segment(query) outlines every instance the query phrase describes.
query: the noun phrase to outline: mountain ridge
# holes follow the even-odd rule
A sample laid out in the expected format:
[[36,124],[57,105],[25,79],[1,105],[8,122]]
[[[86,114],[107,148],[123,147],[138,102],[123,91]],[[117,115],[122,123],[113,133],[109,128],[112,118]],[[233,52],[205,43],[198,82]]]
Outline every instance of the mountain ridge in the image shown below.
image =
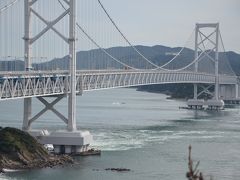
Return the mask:
[[[91,49],[93,50],[79,51],[77,53],[77,60],[76,64],[78,70],[87,69],[103,69],[107,63],[108,67],[117,68],[123,68],[122,64],[116,65],[116,63],[99,49]],[[163,65],[173,58],[183,47],[171,47],[160,45],[149,46],[139,45],[134,46],[146,57],[159,66]],[[107,52],[128,65],[129,61],[135,65],[133,66],[141,69],[145,65],[139,65],[144,62],[143,58],[132,49],[132,47],[116,46],[118,47],[111,47],[105,49]],[[32,64],[35,70],[48,69],[48,70],[55,69],[60,69],[64,70],[68,69],[68,56],[63,56],[65,57],[52,59],[51,61],[36,64]],[[227,56],[230,64],[235,73],[239,76],[240,74],[240,54],[233,51],[229,51],[225,52],[220,52],[218,56]],[[24,70],[24,62],[17,60],[13,60],[9,61],[0,61],[0,71],[6,70],[7,71],[19,70],[20,71]],[[194,50],[187,48],[184,49],[185,52],[180,61],[178,61],[180,65],[187,65],[194,56]]]

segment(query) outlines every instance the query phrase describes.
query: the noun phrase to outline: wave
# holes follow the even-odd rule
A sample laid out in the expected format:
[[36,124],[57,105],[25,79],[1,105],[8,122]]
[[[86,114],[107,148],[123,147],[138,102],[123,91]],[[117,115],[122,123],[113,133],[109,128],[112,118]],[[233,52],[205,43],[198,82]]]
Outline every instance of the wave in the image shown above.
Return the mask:
[[166,131],[170,131],[171,132],[177,128],[177,126],[173,125],[156,125],[158,126],[154,125],[156,126],[149,126],[141,128],[140,130],[156,131],[162,131],[162,132]]
[[170,126],[164,126],[162,127],[156,126],[150,128],[148,127],[140,129],[114,130],[109,130],[109,129],[104,131],[104,128],[102,131],[94,132],[93,137],[94,135],[94,141],[93,146],[100,149],[104,151],[120,151],[133,149],[146,147],[150,145],[158,144],[162,144],[171,141],[176,141],[180,139],[207,139],[220,138],[224,137],[224,132],[220,131],[212,131],[200,130],[198,131],[194,130],[188,131],[168,130]]
[[2,168],[3,172],[8,173],[16,172],[23,171],[25,170],[19,169],[9,169],[3,168],[3,170]]

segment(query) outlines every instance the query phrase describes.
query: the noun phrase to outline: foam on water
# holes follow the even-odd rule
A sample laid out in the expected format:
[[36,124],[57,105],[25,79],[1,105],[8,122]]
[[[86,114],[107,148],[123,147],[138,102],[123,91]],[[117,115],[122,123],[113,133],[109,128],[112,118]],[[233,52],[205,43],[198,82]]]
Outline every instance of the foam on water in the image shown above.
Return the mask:
[[157,127],[153,128],[154,130],[149,130],[149,127],[146,127],[146,129],[142,129],[140,130],[136,129],[120,130],[114,130],[112,131],[108,129],[104,131],[104,129],[101,131],[95,131],[93,135],[94,135],[94,142],[93,146],[98,148],[104,151],[113,151],[126,150],[140,148],[151,145],[152,144],[162,144],[166,142],[179,140],[180,139],[202,139],[219,138],[223,137],[224,132],[218,131],[213,131],[209,132],[205,130],[199,131],[182,131],[162,130],[156,131]]
[[[210,172],[214,177],[214,179],[239,179],[240,173],[239,158],[240,156],[239,151],[240,147],[239,134],[240,124],[239,117],[240,113],[238,109],[231,110],[227,109],[222,112],[188,111],[177,107],[184,106],[185,102],[165,100],[166,96],[159,94],[154,94],[136,91],[133,89],[116,89],[107,91],[100,91],[85,93],[84,96],[78,96],[78,106],[77,117],[78,129],[90,131],[94,138],[94,146],[104,151],[109,151],[100,157],[81,158],[80,166],[76,168],[67,168],[63,170],[62,168],[45,169],[20,173],[10,173],[13,175],[1,175],[0,179],[51,179],[67,179],[67,178],[88,180],[97,179],[111,179],[115,180],[122,179],[138,179],[142,180],[149,179],[153,180],[158,179],[177,179],[181,180],[185,179],[185,175],[187,162],[187,155],[186,151],[189,144],[192,144],[194,151],[194,158],[201,161],[201,169],[206,174]],[[12,103],[6,101],[0,105],[1,122],[0,126],[12,126],[21,128],[22,120],[22,102],[16,101]],[[55,130],[66,128],[66,125],[53,114],[50,113],[33,123],[34,127],[41,129],[46,127],[50,130]],[[134,172],[119,175],[115,173],[110,173],[103,171],[97,171],[93,172],[92,169],[101,169],[104,167],[116,167],[114,166],[123,167],[127,166]],[[61,101],[59,106],[55,107],[60,111],[66,114],[67,106],[67,101]],[[36,101],[34,103],[35,109],[41,110]],[[16,109],[16,112],[12,113],[12,108]],[[120,103],[125,101],[125,105]]]

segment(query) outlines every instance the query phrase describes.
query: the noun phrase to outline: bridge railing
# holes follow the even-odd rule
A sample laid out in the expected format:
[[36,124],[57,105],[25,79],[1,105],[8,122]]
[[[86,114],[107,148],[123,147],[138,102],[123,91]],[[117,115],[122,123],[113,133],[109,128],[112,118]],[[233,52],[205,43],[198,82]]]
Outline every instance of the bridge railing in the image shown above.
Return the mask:
[[[105,89],[123,87],[138,86],[142,85],[155,84],[178,83],[193,83],[214,84],[216,79],[214,75],[209,74],[186,72],[175,72],[149,71],[133,71],[113,70],[111,71],[78,71],[76,79],[76,91],[81,94],[84,91],[89,91],[99,89]],[[32,97],[45,96],[50,96],[62,94],[66,94],[70,92],[69,79],[69,74],[65,71],[57,71],[59,72],[46,73],[34,72],[16,73],[0,74],[0,100]],[[220,76],[220,84],[236,84],[237,78],[230,76]]]

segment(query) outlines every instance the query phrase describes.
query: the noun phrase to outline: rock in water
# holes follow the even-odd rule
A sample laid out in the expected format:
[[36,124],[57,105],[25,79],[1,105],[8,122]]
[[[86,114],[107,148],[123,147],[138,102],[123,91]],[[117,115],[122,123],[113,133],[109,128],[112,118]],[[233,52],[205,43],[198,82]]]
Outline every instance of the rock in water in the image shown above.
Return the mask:
[[37,142],[37,140],[27,133],[18,129],[12,128],[7,127],[7,128],[0,129],[0,167],[4,168],[13,169],[24,169],[35,168],[50,167],[64,164],[73,162],[72,158],[68,156],[55,156],[49,155],[46,149],[42,145]]
[[125,168],[107,168],[104,170],[109,171],[123,172],[127,172],[132,170]]

